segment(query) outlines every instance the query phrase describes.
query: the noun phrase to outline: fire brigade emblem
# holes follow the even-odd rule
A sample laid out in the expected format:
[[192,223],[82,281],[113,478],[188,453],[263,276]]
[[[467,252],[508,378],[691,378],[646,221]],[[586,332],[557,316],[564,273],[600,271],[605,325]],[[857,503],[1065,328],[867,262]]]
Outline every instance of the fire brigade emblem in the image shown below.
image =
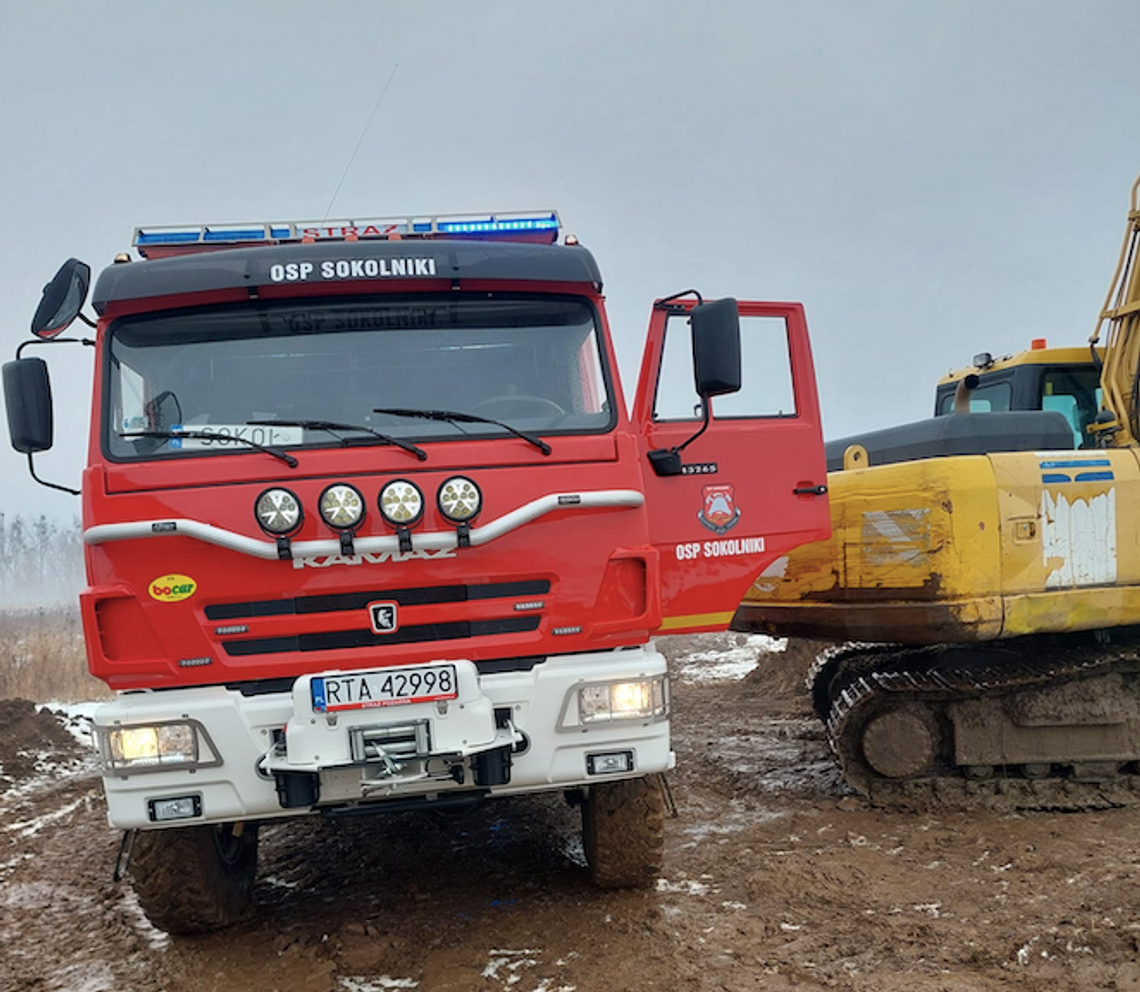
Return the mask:
[[697,514],[699,522],[707,529],[719,534],[725,534],[737,524],[742,512],[735,504],[734,487],[730,485],[710,485],[703,488],[704,506]]

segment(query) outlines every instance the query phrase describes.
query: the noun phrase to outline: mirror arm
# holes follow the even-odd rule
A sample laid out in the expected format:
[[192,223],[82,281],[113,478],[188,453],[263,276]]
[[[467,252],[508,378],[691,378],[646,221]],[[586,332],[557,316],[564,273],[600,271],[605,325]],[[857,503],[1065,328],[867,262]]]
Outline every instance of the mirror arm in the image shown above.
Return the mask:
[[700,429],[687,440],[672,450],[680,452],[704,433],[708,428],[710,423],[711,405],[711,397],[703,396],[701,398],[704,415],[703,423]]
[[666,477],[684,474],[684,468],[681,458],[681,451],[703,434],[709,427],[711,415],[711,396],[701,396],[704,413],[704,422],[698,431],[680,445],[670,448],[655,449],[647,452],[648,457],[656,475]]
[[35,472],[33,455],[29,452],[28,457],[28,464],[29,472],[34,481],[45,487],[65,492],[72,495],[77,496],[81,495],[80,491],[75,489],[41,479]]
[[63,338],[41,339],[33,338],[23,341],[17,348],[15,357],[18,359],[23,358],[22,354],[24,347],[76,343],[86,346],[94,347],[96,343],[95,339],[83,338]]
[[87,325],[93,329],[97,327],[97,323],[93,321],[88,317],[81,312],[77,314],[77,318]]

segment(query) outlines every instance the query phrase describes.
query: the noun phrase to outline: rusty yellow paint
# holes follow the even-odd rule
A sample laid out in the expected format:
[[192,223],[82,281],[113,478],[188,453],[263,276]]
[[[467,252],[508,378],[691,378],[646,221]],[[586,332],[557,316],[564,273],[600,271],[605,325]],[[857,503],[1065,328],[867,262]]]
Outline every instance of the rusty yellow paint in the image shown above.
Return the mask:
[[1135,449],[1103,451],[1002,453],[941,458],[834,472],[829,475],[833,535],[829,540],[798,548],[757,580],[742,603],[735,627],[813,636],[919,642],[981,640],[1025,634],[1140,624],[1140,463]]

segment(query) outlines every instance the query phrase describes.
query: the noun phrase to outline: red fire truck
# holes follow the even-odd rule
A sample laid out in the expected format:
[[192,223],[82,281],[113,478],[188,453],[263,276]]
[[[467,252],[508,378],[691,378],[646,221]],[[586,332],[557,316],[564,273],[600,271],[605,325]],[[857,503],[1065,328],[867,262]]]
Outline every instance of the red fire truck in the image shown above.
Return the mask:
[[[691,290],[655,302],[632,417],[626,412],[595,258],[547,212],[491,215],[137,229],[135,248],[101,273],[93,292],[94,412],[81,494],[87,575],[81,606],[90,670],[118,694],[94,717],[110,820],[132,843],[130,872],[143,907],[158,926],[183,932],[225,925],[249,907],[259,823],[268,819],[466,806],[490,798],[557,789],[582,806],[586,855],[596,882],[612,887],[650,881],[660,865],[663,810],[660,775],[671,768],[669,675],[653,635],[724,629],[754,577],[779,555],[829,533],[823,449],[808,333],[800,304],[703,301]],[[29,339],[2,371],[13,446],[30,460],[53,444],[50,381],[45,360],[23,354],[28,345],[57,344],[86,301],[91,270],[72,258],[46,288]]]

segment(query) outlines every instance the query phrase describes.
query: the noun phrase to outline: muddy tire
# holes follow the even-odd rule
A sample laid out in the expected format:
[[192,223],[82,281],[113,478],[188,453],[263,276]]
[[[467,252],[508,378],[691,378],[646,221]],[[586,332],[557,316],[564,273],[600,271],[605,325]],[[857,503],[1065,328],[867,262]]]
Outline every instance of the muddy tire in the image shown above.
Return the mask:
[[665,802],[660,776],[654,775],[644,778],[601,784],[592,787],[582,805],[584,846],[593,881],[601,888],[622,888],[646,886],[653,883],[661,869],[664,837]]
[[130,861],[130,874],[133,888],[147,917],[156,927],[174,934],[200,933],[225,927],[241,919],[251,908],[257,857],[257,824],[245,824],[242,832],[235,836],[232,823],[218,826],[199,826],[140,832],[135,838]]

